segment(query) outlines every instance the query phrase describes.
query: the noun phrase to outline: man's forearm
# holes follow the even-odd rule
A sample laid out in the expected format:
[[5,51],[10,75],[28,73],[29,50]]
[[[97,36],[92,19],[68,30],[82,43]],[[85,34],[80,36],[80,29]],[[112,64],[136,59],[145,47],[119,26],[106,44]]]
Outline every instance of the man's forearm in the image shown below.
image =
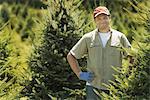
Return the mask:
[[67,56],[67,59],[71,67],[71,68],[75,74],[79,77],[79,74],[81,70],[80,70],[78,62],[76,58],[69,52]]

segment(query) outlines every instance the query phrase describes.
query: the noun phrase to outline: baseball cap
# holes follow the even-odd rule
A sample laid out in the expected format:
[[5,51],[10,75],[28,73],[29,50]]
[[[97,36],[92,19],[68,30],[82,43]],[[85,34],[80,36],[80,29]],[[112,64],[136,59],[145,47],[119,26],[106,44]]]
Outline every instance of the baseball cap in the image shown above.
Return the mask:
[[94,15],[93,13],[94,17],[94,18],[101,14],[111,15],[110,14],[110,13],[108,9],[104,6],[100,6],[94,9]]

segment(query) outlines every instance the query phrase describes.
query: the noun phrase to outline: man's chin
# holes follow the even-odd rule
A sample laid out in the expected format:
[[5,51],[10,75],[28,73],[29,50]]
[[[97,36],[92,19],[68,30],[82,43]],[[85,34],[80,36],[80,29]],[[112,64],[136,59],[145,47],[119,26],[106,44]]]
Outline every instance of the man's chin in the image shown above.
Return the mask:
[[104,30],[109,27],[105,26],[101,26],[103,27],[99,27],[99,29]]

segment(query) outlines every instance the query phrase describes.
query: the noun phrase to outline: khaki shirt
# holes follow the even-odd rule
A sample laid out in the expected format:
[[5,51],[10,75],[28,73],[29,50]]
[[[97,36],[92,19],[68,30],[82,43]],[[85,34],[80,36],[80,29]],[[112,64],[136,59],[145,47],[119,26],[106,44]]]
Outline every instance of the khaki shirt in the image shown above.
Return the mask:
[[96,29],[84,35],[70,51],[73,56],[77,59],[81,59],[85,54],[87,58],[87,70],[94,73],[95,77],[93,81],[90,84],[95,87],[98,88],[103,89],[107,89],[101,84],[103,83],[108,84],[108,80],[114,80],[113,74],[116,72],[112,69],[112,66],[118,67],[122,66],[122,62],[123,52],[122,53],[120,49],[123,45],[123,47],[127,48],[131,46],[125,35],[122,33],[113,29],[111,29],[111,34],[110,38],[107,43],[105,47],[102,46],[101,38],[100,38],[98,33],[98,29]]

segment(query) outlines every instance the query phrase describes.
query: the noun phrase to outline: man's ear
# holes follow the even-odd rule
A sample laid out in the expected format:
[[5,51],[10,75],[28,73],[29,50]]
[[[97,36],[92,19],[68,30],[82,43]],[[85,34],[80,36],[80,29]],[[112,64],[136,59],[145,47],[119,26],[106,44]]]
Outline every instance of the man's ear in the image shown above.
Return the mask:
[[109,15],[109,19],[111,22],[111,15]]
[[109,15],[110,20],[111,19],[111,15]]
[[96,22],[96,18],[92,19],[95,21],[93,22]]

